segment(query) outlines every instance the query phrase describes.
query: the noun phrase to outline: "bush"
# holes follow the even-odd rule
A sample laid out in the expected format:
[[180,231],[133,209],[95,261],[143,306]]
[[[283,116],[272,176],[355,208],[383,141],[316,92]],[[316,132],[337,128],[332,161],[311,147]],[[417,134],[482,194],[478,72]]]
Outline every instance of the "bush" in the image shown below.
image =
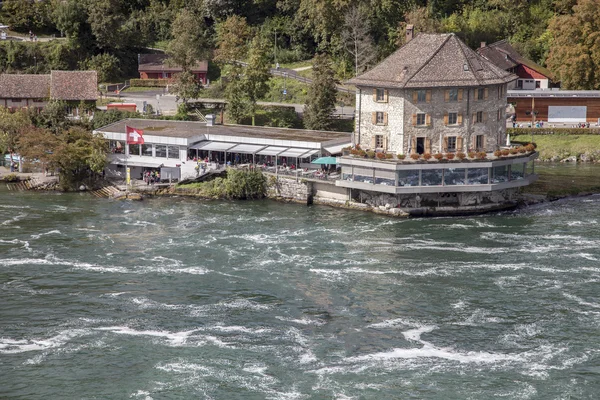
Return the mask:
[[11,174],[5,175],[3,180],[6,182],[17,182],[20,180],[18,176],[14,173],[9,173]]
[[462,152],[458,152],[457,154],[456,152],[456,157],[460,160],[462,161],[463,160],[466,158],[466,154]]
[[501,157],[502,153],[500,150],[496,150],[495,152],[494,150],[494,156],[497,157]]
[[427,160],[431,159],[432,155],[429,153],[427,152],[423,154],[423,158],[426,160]]
[[487,153],[483,151],[476,153],[477,159],[481,159],[482,160],[487,158]]
[[398,160],[404,160],[406,156],[405,154],[397,154],[397,156],[396,156]]
[[441,153],[437,153],[432,156],[436,159],[439,160],[441,160],[443,158],[443,154]]
[[445,158],[449,160],[453,160],[455,156],[455,154],[453,153],[446,153],[445,156]]
[[416,160],[418,160],[420,157],[420,155],[416,153],[410,155],[411,159]]

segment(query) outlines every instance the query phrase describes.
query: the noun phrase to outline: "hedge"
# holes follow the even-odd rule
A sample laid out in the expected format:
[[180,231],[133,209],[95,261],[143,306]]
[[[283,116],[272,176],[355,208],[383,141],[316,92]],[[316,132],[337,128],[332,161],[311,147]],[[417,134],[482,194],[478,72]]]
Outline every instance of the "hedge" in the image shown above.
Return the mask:
[[510,137],[521,135],[589,135],[600,135],[600,128],[561,128],[546,127],[542,128],[507,128],[506,132],[512,136]]
[[171,79],[131,79],[130,82],[130,86],[135,87],[165,87],[171,83]]

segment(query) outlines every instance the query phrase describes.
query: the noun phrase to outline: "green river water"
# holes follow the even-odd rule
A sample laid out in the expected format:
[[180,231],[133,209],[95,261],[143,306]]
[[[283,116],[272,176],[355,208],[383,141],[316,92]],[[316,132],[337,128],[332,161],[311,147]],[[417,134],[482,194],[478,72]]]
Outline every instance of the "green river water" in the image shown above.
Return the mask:
[[392,219],[362,212],[270,202],[224,202],[163,198],[134,202],[109,201],[82,194],[11,192],[0,186],[0,398],[15,399],[595,399],[600,397],[600,195],[567,199],[519,210],[470,218]]

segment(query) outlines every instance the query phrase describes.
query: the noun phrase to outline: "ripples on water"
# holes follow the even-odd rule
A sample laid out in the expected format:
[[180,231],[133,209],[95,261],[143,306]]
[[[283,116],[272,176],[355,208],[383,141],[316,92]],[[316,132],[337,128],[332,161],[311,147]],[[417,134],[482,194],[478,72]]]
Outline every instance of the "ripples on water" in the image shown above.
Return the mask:
[[400,220],[322,207],[306,207],[268,202],[199,202],[180,199],[158,199],[137,203],[113,202],[84,196],[2,192],[0,199],[0,397],[49,398],[363,399],[406,398],[450,399],[509,398],[528,399],[595,398],[600,391],[599,344],[600,301],[597,289],[600,276],[599,196],[562,201],[517,212],[469,218]]

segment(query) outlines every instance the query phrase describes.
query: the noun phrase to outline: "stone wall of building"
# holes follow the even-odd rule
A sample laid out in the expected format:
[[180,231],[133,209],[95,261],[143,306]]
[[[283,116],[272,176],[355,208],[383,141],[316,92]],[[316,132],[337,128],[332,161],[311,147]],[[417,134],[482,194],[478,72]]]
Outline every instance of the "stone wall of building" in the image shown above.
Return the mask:
[[302,179],[297,181],[296,178],[281,176],[276,178],[274,175],[270,175],[267,179],[268,188],[267,189],[267,193],[268,197],[282,199],[307,204],[309,201],[312,194],[312,188],[309,181]]
[[[375,101],[374,88],[360,88],[357,97],[357,112],[361,112],[358,116],[360,123],[360,131],[355,134],[356,142],[360,144],[363,149],[375,149],[375,144],[374,139],[375,135],[383,135],[384,139],[384,145],[383,149],[390,152],[397,152],[403,145],[404,113],[404,99],[403,90],[395,89],[389,89],[387,92],[387,101]],[[387,124],[373,124],[373,113],[380,112],[386,113],[387,117]]]
[[[462,98],[458,101],[447,101],[446,92],[447,88],[429,90],[428,101],[414,103],[412,89],[401,90],[397,89],[389,89],[387,102],[377,102],[374,98],[374,88],[363,87],[357,95],[357,110],[360,106],[360,132],[357,132],[356,141],[365,149],[374,149],[375,135],[382,135],[385,139],[383,149],[389,152],[409,154],[415,144],[414,137],[427,139],[432,153],[445,152],[444,138],[451,136],[462,138],[462,151],[466,152],[475,148],[475,136],[484,135],[484,150],[490,153],[506,143],[506,117],[505,113],[506,101],[506,85],[493,85],[482,88],[487,90],[487,99],[476,101],[476,92],[478,88],[457,88],[462,91]],[[423,113],[429,116],[429,124],[425,126],[413,126],[413,115]],[[378,111],[386,113],[387,119],[386,124],[374,124],[372,114]],[[460,117],[460,123],[448,126],[445,122],[445,117],[452,112],[456,112]],[[483,112],[483,122],[474,122],[478,111]]]

